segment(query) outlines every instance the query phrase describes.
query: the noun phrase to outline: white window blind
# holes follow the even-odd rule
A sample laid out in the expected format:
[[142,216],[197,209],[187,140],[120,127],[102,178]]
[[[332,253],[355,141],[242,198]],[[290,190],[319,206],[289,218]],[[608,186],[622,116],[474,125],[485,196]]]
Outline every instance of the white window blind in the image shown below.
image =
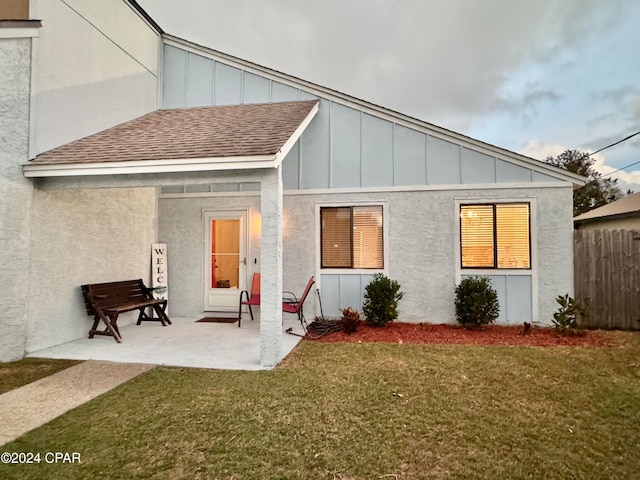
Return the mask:
[[496,241],[498,253],[498,268],[530,268],[530,246],[529,223],[529,204],[500,204],[496,206]]
[[350,208],[325,208],[321,209],[321,222],[322,226],[321,235],[322,251],[322,268],[350,268],[352,263],[351,258],[351,213]]
[[494,251],[494,236],[493,205],[466,205],[461,207],[461,229],[462,267],[482,267],[493,268],[495,256]]
[[461,251],[462,268],[530,268],[530,234],[529,203],[514,203],[508,204],[474,205],[462,205],[460,209]]

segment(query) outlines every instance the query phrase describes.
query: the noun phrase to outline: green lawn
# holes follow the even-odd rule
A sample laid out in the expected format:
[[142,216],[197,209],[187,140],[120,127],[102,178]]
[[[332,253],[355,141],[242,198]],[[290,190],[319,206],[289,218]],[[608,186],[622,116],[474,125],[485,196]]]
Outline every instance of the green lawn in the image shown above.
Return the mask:
[[73,360],[62,360],[31,358],[27,358],[16,362],[0,363],[0,394],[2,394],[19,387],[35,381],[82,362]]
[[3,447],[6,452],[79,452],[82,464],[0,465],[0,478],[39,479],[133,479],[137,478],[202,479],[617,479],[638,478],[640,470],[640,334],[612,332],[621,346],[608,348],[560,347],[545,348],[371,344],[335,344],[303,342],[280,367],[272,371],[246,372],[157,368]]

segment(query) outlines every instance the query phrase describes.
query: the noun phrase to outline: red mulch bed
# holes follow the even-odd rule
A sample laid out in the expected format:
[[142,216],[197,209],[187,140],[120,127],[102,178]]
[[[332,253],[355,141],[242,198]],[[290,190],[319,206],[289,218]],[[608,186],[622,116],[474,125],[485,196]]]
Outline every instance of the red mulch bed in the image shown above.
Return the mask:
[[391,322],[384,327],[372,327],[363,322],[355,333],[347,334],[341,331],[321,337],[316,341],[327,342],[381,342],[411,344],[462,344],[485,345],[517,345],[540,346],[588,346],[597,347],[613,345],[612,339],[597,331],[585,331],[583,335],[575,336],[561,336],[557,335],[554,328],[532,327],[529,333],[524,335],[522,326],[510,326],[496,325],[486,326],[479,330],[468,330],[459,325]]

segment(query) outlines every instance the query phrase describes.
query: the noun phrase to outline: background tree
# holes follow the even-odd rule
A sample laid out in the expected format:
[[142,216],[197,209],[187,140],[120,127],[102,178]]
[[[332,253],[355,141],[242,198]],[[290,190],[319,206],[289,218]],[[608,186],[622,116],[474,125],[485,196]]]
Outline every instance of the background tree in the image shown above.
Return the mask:
[[573,215],[576,216],[624,197],[624,194],[617,184],[617,179],[605,178],[598,172],[593,167],[595,160],[590,157],[588,153],[582,152],[575,150],[566,150],[555,158],[551,157],[547,157],[544,161],[550,164],[587,177],[588,179],[586,185],[573,191]]

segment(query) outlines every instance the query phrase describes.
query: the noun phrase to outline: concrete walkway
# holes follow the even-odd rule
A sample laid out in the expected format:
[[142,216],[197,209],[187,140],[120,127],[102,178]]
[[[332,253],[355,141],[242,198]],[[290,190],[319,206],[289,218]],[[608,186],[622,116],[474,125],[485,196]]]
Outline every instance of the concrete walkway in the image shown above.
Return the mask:
[[11,391],[0,395],[0,445],[7,443],[76,407],[155,367],[155,365],[134,363],[116,363],[100,361],[87,361]]

